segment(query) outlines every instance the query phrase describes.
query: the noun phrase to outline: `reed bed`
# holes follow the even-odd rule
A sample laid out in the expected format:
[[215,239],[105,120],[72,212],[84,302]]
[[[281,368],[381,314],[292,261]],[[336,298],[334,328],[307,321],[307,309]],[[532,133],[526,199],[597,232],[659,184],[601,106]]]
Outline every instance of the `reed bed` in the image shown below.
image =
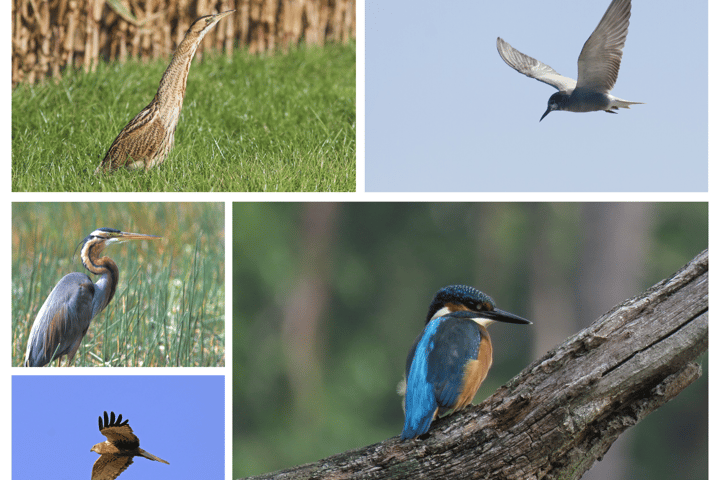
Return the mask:
[[12,82],[32,84],[47,78],[60,78],[66,68],[82,68],[86,72],[94,72],[100,60],[124,62],[130,58],[146,61],[170,56],[193,21],[204,15],[235,9],[235,13],[209,32],[197,52],[198,59],[205,50],[224,49],[229,58],[236,46],[253,54],[286,51],[297,44],[322,45],[327,42],[345,43],[356,37],[355,0],[75,0],[13,0],[12,21]]

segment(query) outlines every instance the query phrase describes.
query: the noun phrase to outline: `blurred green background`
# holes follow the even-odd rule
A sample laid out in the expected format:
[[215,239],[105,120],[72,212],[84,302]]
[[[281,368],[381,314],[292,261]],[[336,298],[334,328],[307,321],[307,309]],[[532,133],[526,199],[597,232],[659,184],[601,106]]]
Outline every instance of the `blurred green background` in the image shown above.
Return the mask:
[[120,273],[119,282],[115,296],[106,309],[93,320],[76,356],[74,366],[223,366],[225,361],[224,226],[224,203],[89,203],[13,202],[12,210],[12,366],[22,365],[29,333],[38,311],[52,289],[64,275],[76,271],[88,274],[95,283],[99,279],[84,268],[75,247],[91,232],[100,227],[116,228],[124,231],[162,236],[159,240],[132,241],[107,247],[103,252],[117,263]]
[[[492,296],[498,307],[534,321],[530,328],[497,323],[490,328],[494,349],[494,365],[475,399],[477,404],[535,359],[615,306],[677,271],[708,244],[708,208],[706,203],[632,203],[237,203],[233,205],[233,478],[268,472],[309,462],[399,435],[403,424],[401,401],[394,389],[402,376],[407,352],[423,325],[430,299],[439,288],[451,284],[469,284]],[[707,478],[707,365],[707,354],[700,358],[704,375],[672,401],[620,437],[604,458],[583,477],[650,479]]]

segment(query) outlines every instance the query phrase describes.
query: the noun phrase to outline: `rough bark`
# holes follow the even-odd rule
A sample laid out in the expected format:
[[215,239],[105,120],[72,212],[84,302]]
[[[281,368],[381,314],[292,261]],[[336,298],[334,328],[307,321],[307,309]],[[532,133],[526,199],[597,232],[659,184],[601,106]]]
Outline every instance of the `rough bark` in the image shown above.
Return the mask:
[[365,479],[468,478],[515,479],[578,479],[601,457],[621,433],[673,398],[700,376],[701,368],[694,360],[708,349],[708,251],[703,251],[673,276],[657,284],[642,294],[615,307],[584,330],[574,335],[533,363],[483,403],[434,422],[429,433],[419,439],[400,442],[399,437],[283,471],[249,478],[300,479],[322,478],[329,479],[361,478]]

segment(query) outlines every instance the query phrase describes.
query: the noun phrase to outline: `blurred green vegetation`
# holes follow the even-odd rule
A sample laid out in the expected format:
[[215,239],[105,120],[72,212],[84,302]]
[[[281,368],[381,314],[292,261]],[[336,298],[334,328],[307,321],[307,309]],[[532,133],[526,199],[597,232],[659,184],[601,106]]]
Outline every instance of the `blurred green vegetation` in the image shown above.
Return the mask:
[[[490,327],[495,352],[493,368],[474,401],[478,403],[545,351],[536,352],[539,329],[553,333],[557,319],[533,311],[531,296],[538,273],[551,268],[569,285],[569,299],[580,303],[574,287],[590,281],[585,267],[594,252],[590,242],[614,240],[640,249],[637,289],[616,300],[600,299],[603,311],[588,313],[578,306],[571,332],[581,330],[602,313],[675,272],[708,245],[708,208],[706,203],[668,203],[645,205],[646,233],[638,232],[639,242],[630,234],[644,222],[625,222],[626,230],[594,232],[591,211],[610,212],[614,204],[428,203],[234,203],[233,208],[233,478],[273,471],[312,461],[399,435],[403,424],[402,408],[394,387],[401,378],[408,349],[423,326],[429,301],[438,289],[449,284],[471,284],[493,297],[498,307],[533,320],[531,328],[500,324]],[[702,478],[707,477],[707,358],[701,357],[704,375],[677,398],[632,429],[627,478],[648,479]],[[539,261],[544,245],[547,265]],[[605,257],[607,265],[621,261]]]
[[95,228],[108,227],[125,231],[163,236],[158,240],[133,241],[109,247],[103,252],[117,263],[121,275],[115,296],[106,309],[93,320],[75,359],[74,366],[223,366],[225,361],[224,298],[224,203],[26,203],[14,202],[12,206],[13,221],[12,240],[12,366],[22,365],[30,329],[38,311],[54,286],[65,274],[76,271],[88,274],[94,282],[99,280],[82,266],[76,247]]

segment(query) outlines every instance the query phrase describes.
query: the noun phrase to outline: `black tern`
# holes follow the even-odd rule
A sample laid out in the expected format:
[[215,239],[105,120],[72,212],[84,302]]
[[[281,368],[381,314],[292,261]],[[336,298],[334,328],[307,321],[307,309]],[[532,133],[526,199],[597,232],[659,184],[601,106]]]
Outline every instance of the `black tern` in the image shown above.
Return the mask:
[[497,48],[502,59],[511,67],[520,73],[550,85],[559,90],[549,98],[547,108],[540,121],[553,110],[561,110],[579,112],[604,111],[612,113],[619,108],[629,108],[630,105],[643,103],[623,100],[609,94],[617,80],[623,49],[628,31],[631,6],[631,0],[613,0],[596,28],[585,43],[578,59],[578,81],[561,75],[549,66],[520,52],[498,37]]

